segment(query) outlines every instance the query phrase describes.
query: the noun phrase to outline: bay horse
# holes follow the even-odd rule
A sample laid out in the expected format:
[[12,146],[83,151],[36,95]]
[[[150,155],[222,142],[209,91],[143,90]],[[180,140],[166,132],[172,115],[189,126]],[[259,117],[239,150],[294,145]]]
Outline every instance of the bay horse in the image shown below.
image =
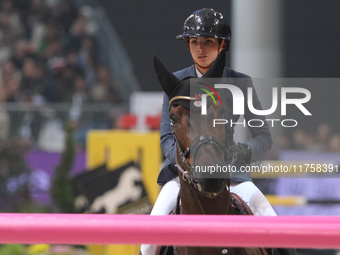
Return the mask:
[[[229,187],[230,183],[229,175],[225,173],[222,177],[216,178],[210,178],[205,175],[198,175],[194,168],[198,166],[207,167],[217,165],[223,166],[227,164],[228,158],[228,154],[226,129],[223,124],[212,127],[212,119],[222,118],[224,113],[224,108],[218,103],[208,103],[207,114],[202,116],[198,101],[201,99],[193,96],[193,86],[190,86],[190,79],[180,80],[170,72],[158,58],[154,56],[154,66],[159,80],[164,91],[169,97],[169,115],[174,138],[177,148],[177,166],[179,174],[180,184],[179,199],[181,207],[176,209],[180,214],[252,214],[251,210],[243,200],[235,194],[230,193]],[[263,255],[280,254],[277,249],[225,247],[175,247],[172,254],[187,255],[214,255],[218,254],[239,255]],[[222,77],[225,64],[225,52],[223,49],[212,66],[205,74],[202,78],[218,78]]]

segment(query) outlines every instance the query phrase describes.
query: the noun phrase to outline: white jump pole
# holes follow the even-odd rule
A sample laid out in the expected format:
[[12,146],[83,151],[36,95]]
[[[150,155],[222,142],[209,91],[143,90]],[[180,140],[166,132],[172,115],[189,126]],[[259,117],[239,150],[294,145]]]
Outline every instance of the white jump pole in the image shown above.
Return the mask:
[[179,215],[171,216],[127,215],[69,214],[0,214],[0,243],[10,243],[33,244],[39,243],[60,244],[139,244],[143,243],[169,245],[236,247],[284,247],[307,248],[323,248],[328,249],[340,247],[340,217],[336,216],[331,217],[313,216],[280,216],[276,217],[254,216]]

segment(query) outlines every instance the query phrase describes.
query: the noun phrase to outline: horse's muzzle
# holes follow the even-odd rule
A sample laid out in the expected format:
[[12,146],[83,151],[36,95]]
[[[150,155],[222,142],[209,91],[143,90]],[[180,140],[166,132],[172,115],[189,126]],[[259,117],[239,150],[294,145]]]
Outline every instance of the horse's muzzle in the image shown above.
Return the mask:
[[190,148],[191,156],[193,160],[194,172],[193,174],[198,181],[202,188],[202,192],[208,194],[219,194],[226,186],[226,179],[229,178],[229,172],[223,172],[221,168],[225,169],[226,163],[224,158],[227,158],[227,150],[224,144],[219,141],[213,136],[200,136],[191,143]]

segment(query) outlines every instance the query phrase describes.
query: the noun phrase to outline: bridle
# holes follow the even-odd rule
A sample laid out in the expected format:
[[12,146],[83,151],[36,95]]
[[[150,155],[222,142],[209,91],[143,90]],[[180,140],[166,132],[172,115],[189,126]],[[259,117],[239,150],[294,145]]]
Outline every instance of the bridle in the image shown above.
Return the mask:
[[[173,123],[170,123],[171,131],[175,141],[179,155],[181,160],[184,164],[189,170],[189,171],[182,168],[180,164],[175,165],[181,174],[184,181],[191,185],[197,190],[205,196],[209,198],[215,198],[218,194],[206,192],[202,187],[198,179],[193,175],[194,169],[194,165],[189,163],[187,159],[190,157],[190,153],[196,157],[197,153],[202,146],[211,145],[216,148],[216,150],[220,155],[223,153],[228,156],[229,152],[226,144],[228,144],[227,139],[225,144],[219,141],[216,137],[208,135],[196,137],[191,144],[186,148],[184,150],[177,138],[174,128]],[[196,98],[181,96],[172,98],[169,104],[169,109],[172,102],[177,99],[194,100]],[[199,207],[203,214],[206,214],[202,204],[198,199],[197,194],[193,193],[195,199]],[[223,249],[215,248],[218,254],[224,254],[223,252],[228,250],[224,248]],[[233,158],[231,165],[237,160]],[[185,253],[188,254],[187,247],[185,247]],[[229,184],[226,186],[229,192]],[[193,162],[197,161],[195,158]],[[229,206],[228,204],[227,211],[228,211]],[[178,202],[179,205],[179,199]]]
[[[190,170],[194,171],[194,166],[187,161],[187,159],[190,155],[190,151],[193,151],[192,155],[196,155],[195,151],[196,152],[197,152],[201,146],[209,144],[213,145],[214,147],[221,148],[217,150],[218,152],[223,151],[225,151],[227,156],[228,155],[228,151],[225,145],[223,144],[214,137],[212,136],[202,136],[198,137],[195,139],[190,147],[187,147],[185,151],[183,151],[174,132],[173,131],[174,139],[175,141],[182,161]],[[181,174],[182,174],[182,179],[188,183],[194,186],[198,191],[202,193],[206,196],[212,198],[216,196],[218,194],[212,194],[204,191],[201,186],[197,178],[192,173],[192,172],[185,170],[178,164],[176,165]]]
[[[189,158],[191,153],[194,157],[202,146],[211,145],[215,148],[217,152],[221,155],[224,153],[224,155],[228,155],[228,149],[226,145],[228,143],[226,140],[226,144],[219,141],[216,137],[208,135],[196,137],[191,144],[191,145],[184,149],[181,145],[178,140],[172,123],[171,124],[171,131],[177,146],[178,151],[181,160],[184,164],[190,171],[184,169],[178,164],[176,165],[179,171],[182,175],[182,179],[189,184],[194,186],[198,191],[202,193],[206,196],[212,198],[218,194],[212,194],[204,191],[198,179],[193,175],[194,169],[194,165],[190,164],[187,159]],[[179,99],[196,100],[193,98],[180,96],[182,97]],[[173,101],[180,98],[174,97],[169,104],[169,108]],[[232,159],[231,165],[238,159]],[[197,161],[195,157],[194,162]],[[228,185],[227,186],[229,189]]]

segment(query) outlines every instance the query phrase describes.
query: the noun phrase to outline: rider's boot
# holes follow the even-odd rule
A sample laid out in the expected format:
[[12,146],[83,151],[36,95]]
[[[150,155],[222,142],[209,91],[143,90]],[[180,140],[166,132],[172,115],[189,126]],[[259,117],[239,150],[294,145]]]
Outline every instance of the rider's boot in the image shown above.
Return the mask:
[[[156,202],[152,210],[150,215],[167,215],[171,213],[176,207],[177,199],[179,191],[180,186],[178,177],[166,183],[161,190]],[[156,255],[157,252],[159,247],[155,245],[146,244],[142,244],[141,247],[141,254],[144,255]]]

